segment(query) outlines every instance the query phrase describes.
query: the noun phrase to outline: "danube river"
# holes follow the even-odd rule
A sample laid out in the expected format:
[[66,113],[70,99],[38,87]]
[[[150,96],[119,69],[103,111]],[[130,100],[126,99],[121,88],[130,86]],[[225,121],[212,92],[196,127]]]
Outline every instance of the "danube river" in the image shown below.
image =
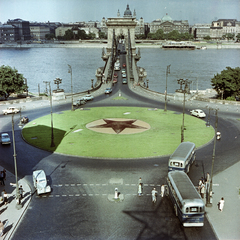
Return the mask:
[[[103,67],[105,62],[101,59],[102,53],[102,48],[15,48],[8,48],[4,49],[0,49],[0,65],[8,65],[15,68],[28,80],[29,92],[38,93],[38,84],[42,93],[45,89],[44,81],[51,81],[52,89],[55,89],[53,80],[57,77],[62,78],[62,84],[59,86],[67,92],[71,92],[71,77],[68,71],[68,64],[72,65],[73,88],[73,92],[80,92],[91,88],[91,78],[96,82],[95,72],[98,67]],[[155,48],[141,48],[141,60],[138,62],[138,66],[145,68],[147,72],[147,79],[149,79],[149,88],[156,91],[165,92],[166,76],[167,65],[171,65],[168,77],[168,93],[172,93],[178,88],[177,79],[184,78],[192,81],[191,89],[204,90],[211,87],[211,79],[215,74],[219,73],[228,66],[234,68],[240,66],[240,49],[217,49],[195,50],[179,50]]]

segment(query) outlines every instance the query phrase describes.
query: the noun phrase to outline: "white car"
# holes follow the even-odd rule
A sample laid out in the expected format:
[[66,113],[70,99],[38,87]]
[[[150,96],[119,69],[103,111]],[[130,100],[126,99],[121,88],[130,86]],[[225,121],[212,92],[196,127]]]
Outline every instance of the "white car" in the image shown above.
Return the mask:
[[205,118],[206,116],[206,114],[200,109],[193,109],[195,110],[191,110],[190,113],[193,117],[194,116],[201,118]]
[[44,170],[37,170],[33,172],[33,183],[35,188],[36,188],[38,196],[39,194],[43,194],[46,193],[51,192],[51,187],[48,185],[47,184],[46,174],[45,174]]
[[85,95],[82,99],[86,101],[93,100],[95,98],[91,95]]
[[2,133],[1,136],[1,143],[4,144],[11,144],[11,141],[8,133]]
[[8,115],[6,114],[16,113],[20,112],[20,110],[14,107],[9,107],[5,110],[3,110],[3,114]]

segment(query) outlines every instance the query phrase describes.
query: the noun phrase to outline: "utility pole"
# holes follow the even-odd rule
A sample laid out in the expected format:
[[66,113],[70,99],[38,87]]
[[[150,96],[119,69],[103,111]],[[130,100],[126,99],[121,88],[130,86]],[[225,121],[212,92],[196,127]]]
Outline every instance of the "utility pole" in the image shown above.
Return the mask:
[[[181,142],[184,142],[184,129],[185,131],[184,123],[185,107],[185,95],[187,92],[188,94],[190,90],[189,85],[192,81],[188,81],[188,79],[179,79],[177,80],[178,82],[179,85],[180,83],[180,87],[179,92],[184,93],[183,108],[183,117],[181,129]],[[182,89],[182,87],[184,84],[184,89]]]
[[51,147],[55,147],[54,140],[53,126],[53,122],[52,107],[52,100],[51,87],[50,82],[48,82],[49,86],[50,96],[51,112]]
[[164,111],[167,111],[167,82],[168,74],[170,74],[170,66],[172,65],[168,65],[166,71],[166,83],[165,98],[165,106]]
[[68,68],[68,73],[70,73],[71,75],[71,111],[74,111],[73,104],[73,91],[72,78],[72,69],[71,65],[68,64],[69,70]]
[[18,183],[17,166],[17,161],[16,157],[17,155],[16,153],[15,142],[14,125],[14,113],[12,113],[12,131],[13,143],[13,147],[14,155],[13,153],[14,161],[15,175],[16,181],[15,179],[16,183],[16,209],[18,209],[18,210],[22,208],[22,206],[20,198],[19,187]]
[[212,194],[213,177],[213,172],[215,157],[216,140],[217,133],[218,119],[218,110],[216,107],[215,112],[215,131],[214,142],[212,158],[212,164],[210,180],[210,185],[209,189],[207,193],[206,206],[208,207],[212,207],[212,196],[213,192]]

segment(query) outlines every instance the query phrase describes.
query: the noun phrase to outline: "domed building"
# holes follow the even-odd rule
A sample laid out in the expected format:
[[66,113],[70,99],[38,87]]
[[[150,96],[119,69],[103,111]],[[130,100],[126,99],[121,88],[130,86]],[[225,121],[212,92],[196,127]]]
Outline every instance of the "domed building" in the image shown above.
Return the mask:
[[125,11],[124,12],[124,16],[122,17],[126,18],[128,17],[132,18],[132,13],[130,9],[129,10],[129,6],[127,3],[127,7]]
[[178,21],[174,20],[167,14],[166,15],[161,18],[163,19],[157,19],[150,23],[150,33],[155,33],[158,29],[162,29],[164,33],[169,33],[174,30],[176,30],[181,33],[189,32],[189,25],[188,20],[182,20]]

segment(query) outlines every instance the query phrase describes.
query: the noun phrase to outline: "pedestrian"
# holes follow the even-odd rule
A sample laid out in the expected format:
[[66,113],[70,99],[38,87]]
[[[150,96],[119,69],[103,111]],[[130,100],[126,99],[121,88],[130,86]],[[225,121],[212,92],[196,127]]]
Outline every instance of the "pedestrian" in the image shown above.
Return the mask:
[[198,187],[198,191],[200,194],[201,190],[201,188],[203,181],[202,183],[202,179],[199,179]]
[[4,171],[1,171],[0,173],[0,177],[1,185],[5,185],[4,178]]
[[20,200],[24,199],[23,198],[23,193],[24,191],[21,184],[19,188]]
[[203,183],[200,190],[201,197],[204,198],[205,188],[205,184]]
[[152,202],[155,203],[157,199],[158,198],[156,198],[158,193],[154,187],[151,193],[152,193]]
[[4,230],[4,225],[0,220],[0,233],[1,237]]
[[141,177],[140,177],[138,181],[138,184],[140,184],[142,189],[142,193],[143,191],[143,183]]
[[224,203],[225,202],[223,197],[222,197],[218,204],[218,207],[221,212],[223,211]]
[[4,189],[3,191],[3,202],[6,206],[8,202],[8,196],[6,191]]
[[206,191],[209,192],[210,182],[211,180],[210,175],[207,171],[206,180]]
[[142,186],[139,182],[138,189],[138,196],[140,197],[142,194]]
[[161,197],[165,196],[164,195],[165,189],[165,185],[162,185],[161,188]]

